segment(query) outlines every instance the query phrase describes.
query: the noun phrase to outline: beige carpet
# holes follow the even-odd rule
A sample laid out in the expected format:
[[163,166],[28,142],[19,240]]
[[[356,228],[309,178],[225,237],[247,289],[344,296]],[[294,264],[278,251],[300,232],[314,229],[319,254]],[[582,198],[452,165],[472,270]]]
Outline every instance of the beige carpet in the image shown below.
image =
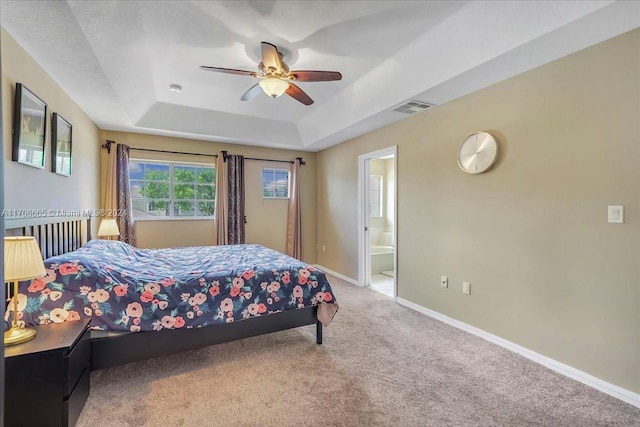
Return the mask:
[[305,327],[100,371],[92,373],[90,396],[78,422],[81,426],[446,426],[640,426],[640,410],[556,373],[511,352],[394,303],[391,299],[370,289],[359,288],[331,277],[341,308],[331,326],[325,329],[325,345],[315,345],[315,327]]

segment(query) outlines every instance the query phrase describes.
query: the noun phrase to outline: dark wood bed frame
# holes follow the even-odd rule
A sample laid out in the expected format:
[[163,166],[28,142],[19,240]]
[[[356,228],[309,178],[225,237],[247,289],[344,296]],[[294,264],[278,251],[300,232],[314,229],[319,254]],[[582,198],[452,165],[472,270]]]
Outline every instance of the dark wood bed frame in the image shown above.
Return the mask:
[[[291,310],[227,324],[213,325],[200,328],[131,333],[125,332],[91,331],[91,370],[97,370],[189,350],[308,325],[316,324],[316,344],[322,344],[322,325],[317,319],[317,306],[303,309]],[[5,218],[5,235],[25,235],[34,236],[38,242],[44,259],[76,250],[91,239],[92,218],[82,216],[70,217]]]

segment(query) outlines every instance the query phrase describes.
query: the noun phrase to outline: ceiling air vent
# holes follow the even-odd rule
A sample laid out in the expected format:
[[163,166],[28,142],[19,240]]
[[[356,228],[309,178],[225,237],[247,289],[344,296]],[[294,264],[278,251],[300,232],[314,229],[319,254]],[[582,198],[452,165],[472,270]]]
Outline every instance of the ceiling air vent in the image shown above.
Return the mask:
[[391,111],[394,111],[406,114],[414,114],[425,110],[434,105],[425,102],[414,100],[412,100],[395,108]]

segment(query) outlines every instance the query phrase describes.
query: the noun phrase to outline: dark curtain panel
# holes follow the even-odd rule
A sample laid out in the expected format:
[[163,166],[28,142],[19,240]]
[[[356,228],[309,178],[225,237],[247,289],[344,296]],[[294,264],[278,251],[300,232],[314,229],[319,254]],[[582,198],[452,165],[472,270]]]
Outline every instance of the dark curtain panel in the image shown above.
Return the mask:
[[117,218],[118,225],[120,233],[120,240],[135,247],[135,237],[129,179],[129,147],[121,144],[117,144],[117,164],[116,168],[117,178],[118,208],[121,214]]
[[245,242],[245,206],[244,183],[244,157],[241,155],[230,155],[227,157],[228,167],[228,198],[229,202],[228,207],[228,244],[241,244]]

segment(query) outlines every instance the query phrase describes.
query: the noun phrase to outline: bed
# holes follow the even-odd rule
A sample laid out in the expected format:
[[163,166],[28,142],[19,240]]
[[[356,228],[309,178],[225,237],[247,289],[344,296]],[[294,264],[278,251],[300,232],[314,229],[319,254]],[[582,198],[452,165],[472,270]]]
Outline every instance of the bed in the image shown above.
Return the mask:
[[296,327],[316,324],[316,343],[322,344],[322,323],[328,324],[337,310],[337,303],[325,273],[300,261],[259,245],[239,245],[162,249],[137,249],[118,241],[92,240],[90,218],[36,218],[28,220],[5,220],[7,234],[34,235],[39,242],[45,259],[47,276],[20,284],[19,313],[22,321],[29,325],[76,320],[83,318],[91,318],[92,371],[131,362]]

